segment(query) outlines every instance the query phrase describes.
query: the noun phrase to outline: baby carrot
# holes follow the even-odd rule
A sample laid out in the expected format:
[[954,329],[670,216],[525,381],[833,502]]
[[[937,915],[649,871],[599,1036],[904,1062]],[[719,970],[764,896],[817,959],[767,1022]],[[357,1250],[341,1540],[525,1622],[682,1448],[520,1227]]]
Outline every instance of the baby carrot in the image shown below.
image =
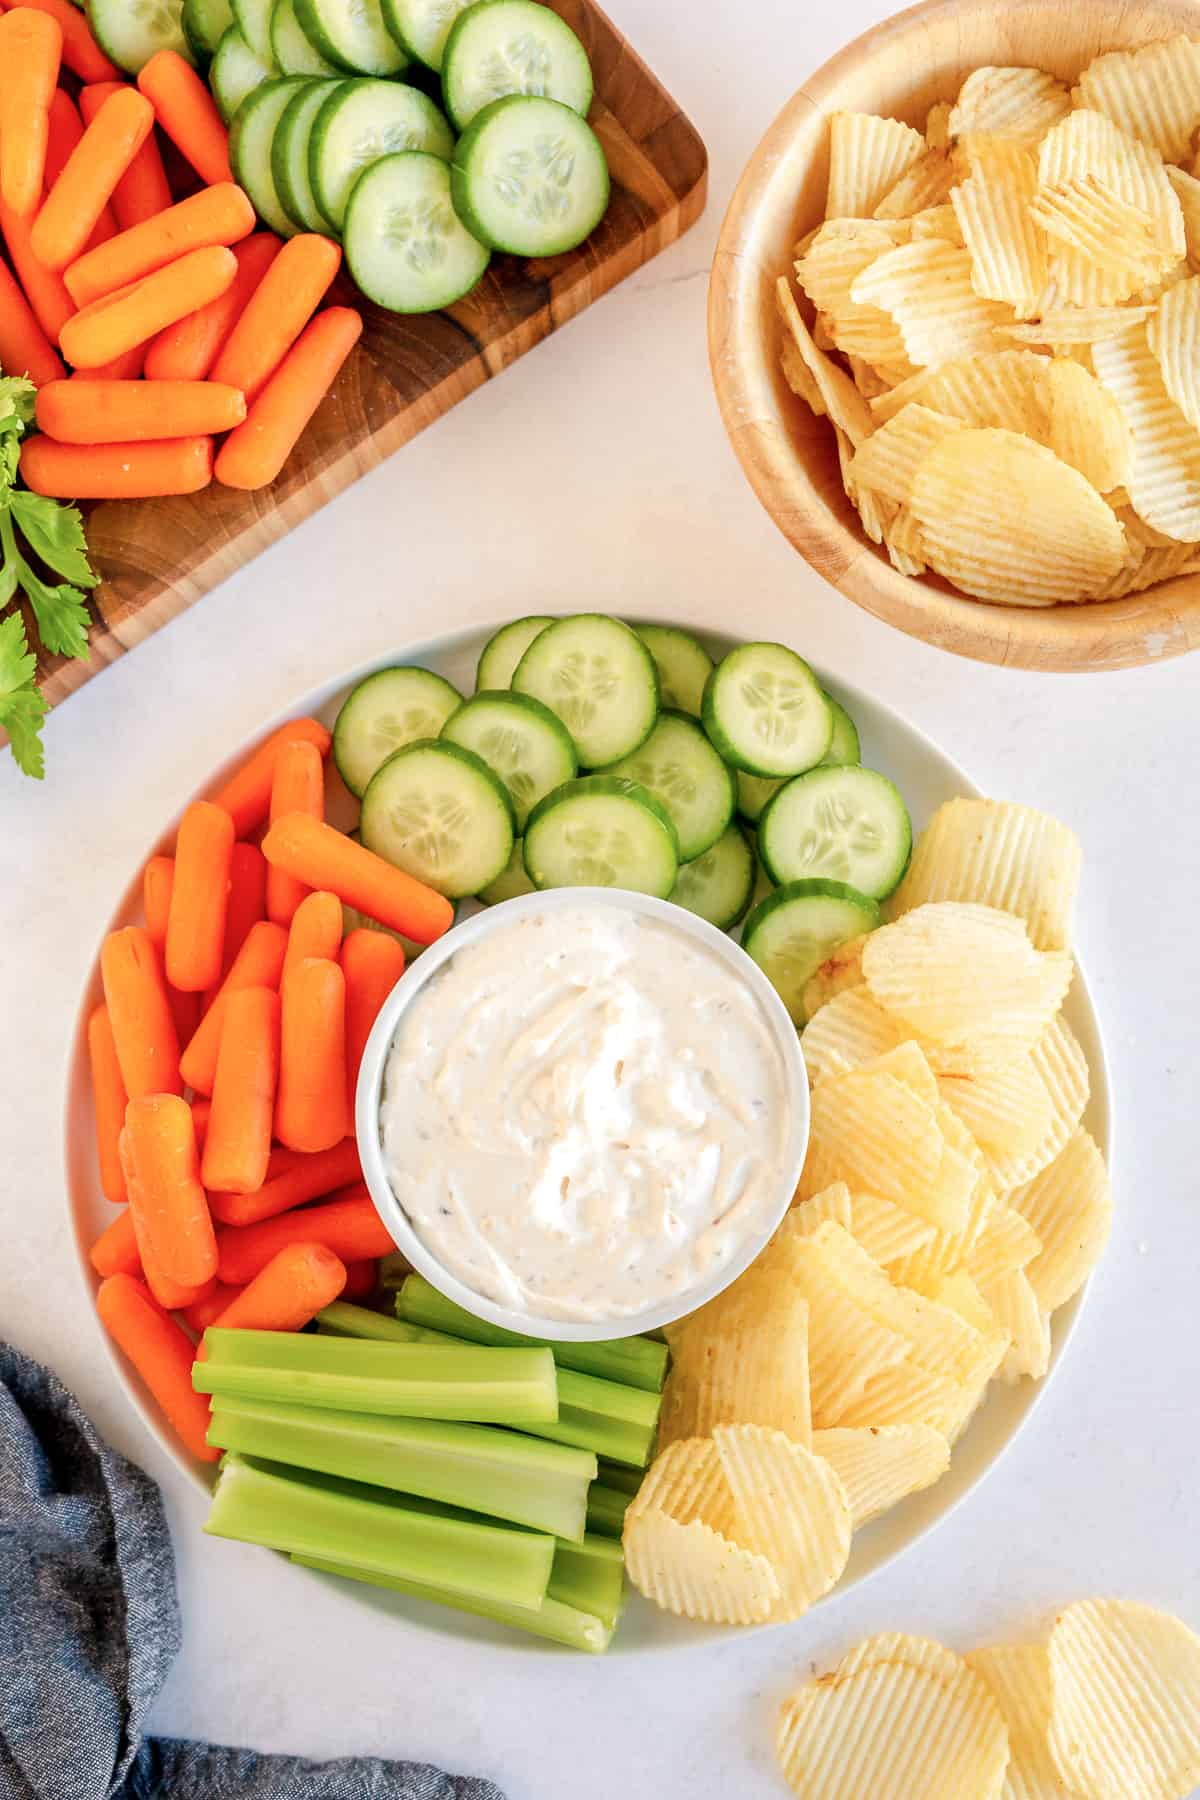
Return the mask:
[[104,1277],[120,1273],[141,1274],[141,1264],[132,1214],[127,1205],[93,1244],[88,1256],[97,1273]]
[[229,288],[238,267],[230,250],[216,245],[190,252],[139,281],[91,303],[67,321],[60,335],[60,349],[75,368],[92,368],[153,337],[158,332]]
[[179,53],[165,48],[152,56],[137,75],[137,86],[152,104],[160,126],[207,185],[233,181],[228,148],[228,133],[205,82]]
[[108,934],[101,949],[101,972],[105,998],[124,1087],[131,1100],[149,1094],[182,1093],[178,1039],[171,1012],[159,957],[147,932],[139,927],[127,927]]
[[[33,219],[19,217],[0,197],[0,223],[13,267],[20,284],[21,297],[31,311],[41,331],[49,341],[40,353],[46,370],[57,364],[56,372],[43,374],[42,380],[61,379],[66,371],[52,347],[57,341],[63,326],[76,310],[59,274],[43,268],[34,255],[31,245]],[[5,369],[18,372],[19,366],[5,357],[3,363]],[[7,303],[0,301],[0,314],[9,311]],[[5,291],[12,280],[4,269]]]
[[249,1281],[287,1244],[320,1242],[346,1263],[383,1256],[395,1248],[365,1188],[358,1185],[344,1195],[312,1207],[241,1228],[223,1226],[218,1232],[218,1279],[239,1285]]
[[345,983],[339,964],[328,959],[308,958],[286,973],[281,986],[281,1040],[275,1135],[289,1148],[311,1152],[330,1148],[347,1135],[350,1125],[345,1076]]
[[180,1070],[188,1085],[206,1096],[212,1092],[226,999],[230,993],[246,987],[261,986],[276,988],[280,980],[288,937],[282,927],[268,921],[260,921],[252,926],[228,973],[180,1059]]
[[[4,263],[0,261],[0,367],[14,375],[26,375],[38,386],[63,377],[66,371],[29,302]],[[5,232],[11,248],[11,240]]]
[[[81,307],[140,280],[200,248],[232,245],[252,233],[256,221],[253,207],[244,192],[233,183],[224,183],[187,197],[156,216],[132,226],[71,264],[63,276],[70,295]],[[193,311],[215,295],[194,299]]]
[[282,1246],[212,1323],[222,1328],[285,1331],[299,1331],[324,1307],[332,1303],[345,1288],[347,1268],[338,1256],[319,1242],[295,1242]]
[[146,930],[157,949],[161,950],[165,944],[175,866],[173,857],[157,854],[148,860],[143,873],[143,906]]
[[120,381],[135,381],[142,375],[147,345],[139,344],[108,362],[85,370],[74,371],[69,379],[77,382],[103,380]]
[[343,918],[342,904],[332,892],[316,890],[305,894],[292,919],[280,983],[281,987],[288,974],[304,960],[312,958],[337,960],[342,942]]
[[186,1101],[175,1095],[161,1094],[130,1100],[126,1117],[128,1168],[136,1177],[129,1185],[130,1203],[143,1261],[148,1254],[167,1279],[185,1286],[199,1286],[216,1274],[216,1253],[207,1201],[201,1182],[193,1118]]
[[165,950],[165,967],[168,980],[183,991],[201,991],[218,980],[222,958],[230,869],[234,839],[232,822],[223,809],[205,801],[191,803],[183,815],[177,835],[174,873]]
[[79,258],[119,181],[153,128],[154,110],[145,97],[132,88],[123,87],[104,102],[48,192],[34,225],[31,242],[35,255],[47,267],[58,271]]
[[104,444],[165,439],[228,431],[246,415],[245,397],[235,388],[207,381],[171,382],[76,380],[47,384],[39,395],[37,421],[42,431],[61,442],[77,444]]
[[331,745],[331,735],[325,726],[311,718],[301,718],[287,722],[268,737],[213,798],[214,803],[222,806],[231,814],[239,837],[244,837],[268,818],[275,761],[284,745],[297,739],[304,739],[315,744],[323,757],[328,757]]
[[23,442],[19,468],[27,486],[37,493],[60,499],[138,498],[193,493],[210,484],[212,463],[212,440],[208,437],[181,438],[150,443],[77,446],[60,444],[44,435]]
[[20,5],[47,15],[59,25],[62,38],[61,62],[84,82],[119,81],[120,72],[101,50],[90,30],[85,12],[74,5],[71,0],[20,0]]
[[313,319],[255,397],[245,422],[229,435],[219,454],[216,467],[218,481],[238,489],[255,490],[268,485],[276,478],[361,334],[362,318],[351,309],[333,306]]
[[189,1452],[206,1463],[218,1460],[220,1452],[205,1442],[209,1419],[209,1405],[205,1397],[194,1392],[191,1381],[194,1348],[184,1331],[158,1306],[144,1285],[129,1274],[117,1274],[102,1283],[97,1295],[97,1309],[103,1324],[138,1372]]
[[[313,744],[298,738],[282,747],[274,763],[269,816],[271,823],[289,813],[300,812],[319,819],[324,818],[324,766],[320,751]],[[266,901],[268,917],[288,925],[305,895],[311,890],[278,867],[268,867]]]
[[214,1192],[210,1195],[210,1209],[214,1218],[222,1223],[240,1226],[250,1225],[291,1210],[311,1200],[320,1198],[361,1179],[361,1166],[355,1138],[347,1137],[330,1149],[308,1155],[292,1154],[292,1166],[276,1173],[276,1160],[280,1152],[273,1152],[266,1182],[255,1192],[246,1194]]
[[341,964],[346,982],[347,1075],[349,1095],[352,1105],[363,1052],[379,1011],[404,972],[405,958],[401,945],[388,934],[368,928],[359,928],[347,936],[342,947]]
[[374,1293],[378,1280],[378,1266],[376,1261],[372,1259],[352,1262],[346,1267],[346,1282],[339,1297],[345,1301],[362,1300]]
[[220,980],[224,979],[237,956],[252,926],[266,916],[265,902],[267,866],[258,846],[246,842],[235,842],[230,867],[230,882]]
[[209,1325],[215,1322],[243,1289],[214,1281],[201,1299],[182,1309],[182,1315],[188,1327],[201,1336]]
[[[111,203],[116,229],[124,230],[170,208],[172,199],[156,138],[151,132],[114,190]],[[125,87],[123,83],[101,82],[81,88],[79,106],[85,123],[90,123],[105,100]]]
[[101,1188],[107,1198],[115,1204],[125,1204],[127,1197],[124,1176],[120,1161],[118,1145],[124,1121],[127,1098],[120,1070],[107,1007],[101,1004],[90,1014],[87,1031],[97,1135],[97,1147]]
[[216,1284],[213,1277],[203,1284],[182,1284],[165,1274],[156,1259],[144,1225],[144,1191],[134,1161],[129,1131],[123,1128],[118,1146],[129,1199],[128,1213],[134,1236],[138,1261],[136,1272],[144,1278],[156,1302],[167,1311],[181,1309],[202,1298]]
[[312,887],[328,889],[357,910],[421,944],[433,943],[452,925],[454,913],[449,900],[327,824],[299,813],[273,822],[261,846],[269,864],[280,867]]
[[204,1186],[227,1192],[249,1193],[262,1188],[268,1170],[279,1061],[279,995],[267,987],[251,987],[230,992],[225,1004],[213,1088],[211,1114],[201,1170]]
[[338,271],[341,260],[340,246],[324,236],[302,232],[285,243],[234,327],[214,367],[213,378],[241,388],[250,402],[277,368],[317,308]]
[[164,330],[151,342],[145,358],[145,374],[149,380],[199,380],[208,377],[229,334],[280,249],[279,239],[269,233],[257,233],[232,247],[239,268],[233,282],[224,294]]
[[211,1109],[211,1100],[205,1096],[195,1096],[191,1103],[192,1112],[198,1150],[202,1152],[205,1144]]
[[57,85],[64,37],[60,24],[45,13],[22,5],[0,18],[0,195],[18,216],[29,217],[41,202],[49,127],[49,108]]
[[[44,182],[47,192],[53,187],[83,136],[84,122],[69,95],[60,87],[55,92],[49,109],[48,136],[44,175]],[[84,247],[91,248],[114,235],[117,228],[111,209],[105,204]],[[114,92],[123,89],[124,84],[111,84]]]

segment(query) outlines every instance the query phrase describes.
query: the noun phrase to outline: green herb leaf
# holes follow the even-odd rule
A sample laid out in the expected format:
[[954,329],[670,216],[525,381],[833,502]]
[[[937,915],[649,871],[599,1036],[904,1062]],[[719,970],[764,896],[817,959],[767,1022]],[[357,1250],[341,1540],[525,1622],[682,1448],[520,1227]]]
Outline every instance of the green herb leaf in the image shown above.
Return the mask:
[[13,431],[18,437],[26,426],[34,421],[36,407],[36,389],[32,381],[24,377],[10,377],[0,378],[0,431]]
[[22,532],[37,555],[66,580],[80,587],[94,587],[98,580],[88,561],[82,516],[77,508],[21,489],[11,495],[11,511]]
[[21,584],[31,604],[43,646],[49,653],[89,660],[88,635],[89,618],[84,593],[68,584],[51,586],[41,580],[26,566],[22,567]]
[[8,733],[12,752],[19,768],[27,775],[40,780],[44,774],[44,757],[40,734],[48,706],[34,685],[37,662],[28,648],[23,621],[18,613],[0,621],[0,724]]

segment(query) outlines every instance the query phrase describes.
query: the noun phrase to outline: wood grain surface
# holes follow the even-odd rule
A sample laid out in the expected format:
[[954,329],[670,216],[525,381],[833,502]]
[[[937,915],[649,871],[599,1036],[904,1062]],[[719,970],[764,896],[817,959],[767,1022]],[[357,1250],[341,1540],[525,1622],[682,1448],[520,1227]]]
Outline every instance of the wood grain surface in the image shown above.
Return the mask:
[[364,335],[277,482],[258,493],[242,493],[215,484],[194,496],[130,502],[103,502],[87,508],[87,535],[101,583],[95,593],[90,663],[38,654],[41,690],[52,706],[165,624],[463,399],[683,234],[701,216],[706,196],[707,156],[698,132],[593,0],[548,0],[580,36],[592,62],[596,96],[590,118],[609,160],[613,186],[609,210],[597,230],[575,251],[539,262],[498,255],[475,293],[445,312],[412,317],[389,314],[362,300],[347,278],[340,276],[330,297],[362,309]]
[[739,182],[721,231],[709,292],[709,357],[724,422],[746,475],[776,525],[822,576],[868,612],[943,649],[992,663],[1042,670],[1081,672],[1137,666],[1200,648],[1200,577],[1182,576],[1121,600],[1042,607],[996,605],[965,597],[936,576],[906,578],[866,537],[842,487],[832,431],[786,388],[779,365],[781,329],[773,301],[776,278],[791,269],[793,244],[824,216],[830,114],[840,109],[882,113],[921,127],[934,101],[952,98],[971,69],[986,65],[1034,64],[1070,82],[1095,55],[1180,34],[1200,37],[1200,7],[1192,0],[1077,0],[929,0],[865,33],[804,83],[765,135]]

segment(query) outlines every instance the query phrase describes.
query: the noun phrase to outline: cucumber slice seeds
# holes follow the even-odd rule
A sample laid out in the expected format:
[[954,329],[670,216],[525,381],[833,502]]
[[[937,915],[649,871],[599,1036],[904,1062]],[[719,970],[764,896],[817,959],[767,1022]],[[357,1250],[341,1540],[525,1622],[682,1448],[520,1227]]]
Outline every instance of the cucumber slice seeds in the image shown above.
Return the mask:
[[442,726],[441,739],[474,751],[504,783],[514,808],[517,830],[522,831],[534,805],[546,795],[575,777],[578,765],[573,741],[559,719],[537,700],[518,693],[481,694],[464,703]]
[[807,663],[788,647],[773,643],[744,644],[727,655],[715,669],[706,686],[702,706],[703,727],[724,759],[749,773],[766,777],[795,775],[817,764],[828,751],[834,727],[831,707]]
[[372,777],[363,798],[360,830],[365,846],[451,899],[474,894],[497,878],[509,862],[515,836],[511,803],[502,782],[474,753],[449,743],[420,741],[394,753]]
[[389,310],[412,315],[446,308],[469,293],[484,276],[491,256],[458,219],[452,203],[448,166],[438,155],[412,149],[374,161],[355,181],[345,209],[343,233],[347,267],[366,297]]
[[769,802],[759,822],[758,850],[770,874],[779,882],[822,876],[845,882],[872,899],[882,899],[896,888],[908,865],[912,842],[911,819],[895,784],[877,772],[854,765],[816,768],[789,781]]
[[652,656],[630,627],[613,617],[597,614],[582,614],[557,621],[538,634],[521,659],[512,679],[513,691],[531,694],[559,717],[573,738],[582,764],[592,768],[608,765],[631,753],[650,735],[658,714],[658,680]]
[[722,836],[733,814],[735,794],[732,774],[705,736],[698,723],[679,712],[663,711],[649,737],[635,752],[609,767],[607,773],[624,776],[636,781],[659,800],[670,815],[678,834],[680,859],[687,863],[702,855]]
[[493,249],[520,256],[549,257],[566,252],[581,243],[597,225],[608,207],[609,175],[604,152],[589,125],[576,112],[554,100],[516,97],[498,100],[478,113],[456,146],[450,172],[455,208],[472,233]]
[[658,801],[635,782],[616,776],[594,775],[569,782],[543,799],[531,812],[524,839],[525,866],[536,887],[611,886],[668,898],[675,884],[678,871],[677,836],[668,814]]
[[[577,36],[555,11],[532,0],[481,0],[460,13],[444,41],[441,62],[445,100],[450,114],[461,133],[488,104],[507,96],[532,96],[559,101],[584,116],[590,107],[593,91],[592,74],[586,51]],[[407,7],[396,5],[398,20]]]
[[362,797],[373,775],[395,751],[421,739],[436,739],[447,719],[462,705],[462,695],[445,679],[420,667],[400,666],[377,671],[356,685],[340,709],[333,730],[333,757],[341,777],[352,794]]

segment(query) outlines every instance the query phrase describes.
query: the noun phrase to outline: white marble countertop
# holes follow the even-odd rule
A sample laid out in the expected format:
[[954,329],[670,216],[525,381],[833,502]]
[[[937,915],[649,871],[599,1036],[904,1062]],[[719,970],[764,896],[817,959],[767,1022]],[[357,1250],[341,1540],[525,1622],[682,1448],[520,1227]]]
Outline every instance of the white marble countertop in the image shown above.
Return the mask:
[[[58,710],[47,725],[47,782],[24,782],[0,754],[0,1147],[0,1332],[55,1366],[109,1436],[163,1482],[175,1537],[185,1646],[154,1717],[158,1730],[316,1755],[361,1752],[417,1756],[496,1776],[514,1800],[610,1800],[613,1795],[769,1800],[782,1792],[769,1751],[775,1703],[793,1680],[866,1631],[896,1626],[941,1635],[962,1647],[1038,1627],[1056,1603],[1106,1589],[1165,1605],[1200,1627],[1197,1484],[1200,1241],[1194,1061],[1200,986],[1199,658],[1090,678],[1013,673],[956,660],[888,630],[825,586],[774,531],[735,465],[710,391],[705,350],[706,273],[733,181],[761,133],[803,75],[886,9],[874,0],[803,10],[786,0],[696,0],[686,11],[647,0],[610,0],[616,20],[696,122],[712,155],[710,211],[691,235]],[[149,838],[220,758],[311,685],[415,639],[543,604],[651,614],[787,640],[900,710],[963,762],[987,792],[1040,804],[1074,824],[1086,848],[1080,939],[1111,1053],[1119,1163],[1116,1231],[1070,1350],[1043,1404],[979,1492],[896,1565],[799,1624],[671,1652],[575,1659],[432,1633],[260,1552],[202,1537],[203,1500],[146,1436],[112,1380],[76,1274],[60,1171],[60,1112],[69,1030],[97,934]]]

